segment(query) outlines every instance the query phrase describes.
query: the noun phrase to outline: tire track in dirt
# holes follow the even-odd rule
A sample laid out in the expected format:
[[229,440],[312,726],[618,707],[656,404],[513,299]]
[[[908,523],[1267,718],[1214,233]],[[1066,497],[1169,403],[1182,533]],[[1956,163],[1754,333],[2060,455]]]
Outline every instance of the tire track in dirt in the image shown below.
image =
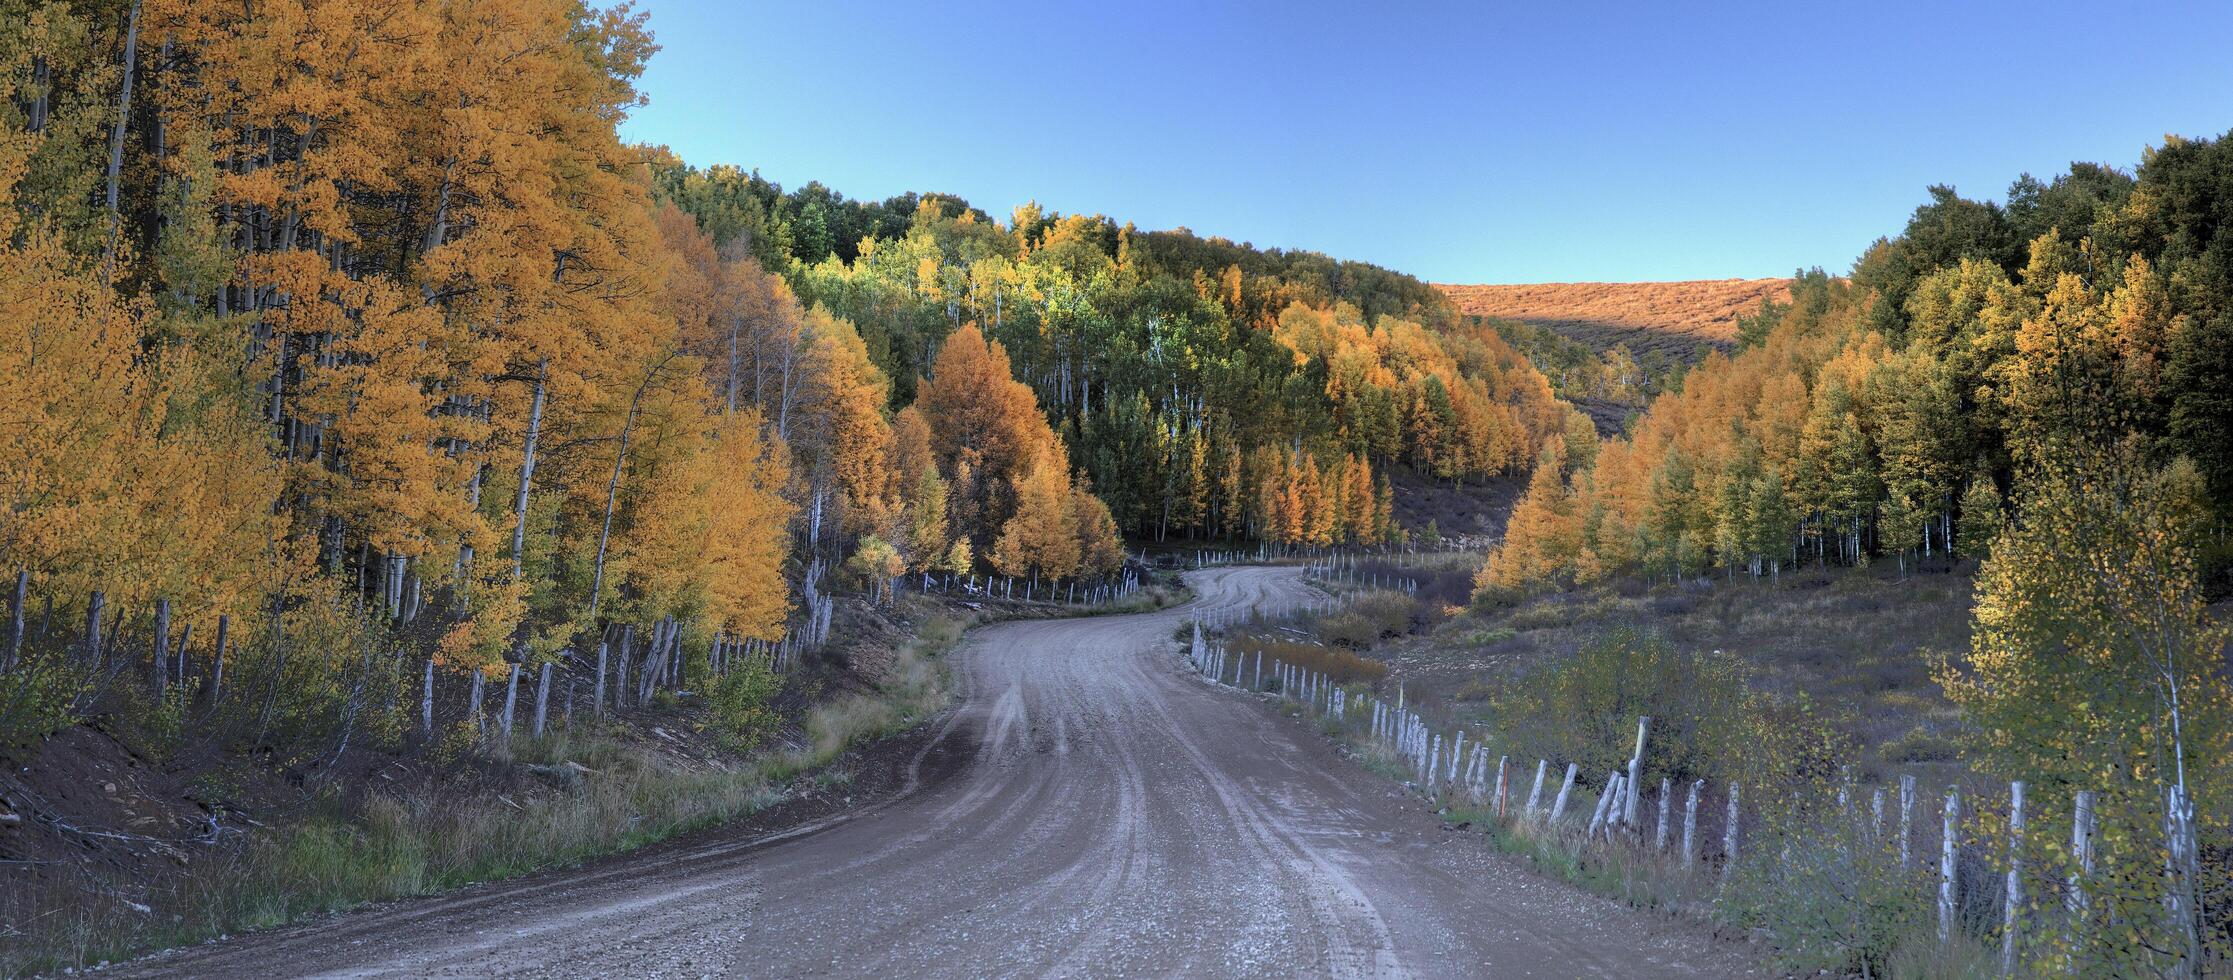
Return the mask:
[[908,779],[886,800],[776,834],[718,830],[565,871],[394,904],[136,961],[123,972],[148,976],[982,976],[986,975],[1723,976],[1752,972],[1739,950],[1666,920],[1585,895],[1491,856],[1478,840],[1449,832],[1413,798],[1339,756],[1325,740],[1252,698],[1183,675],[1170,635],[1188,613],[1281,607],[1315,595],[1290,568],[1231,568],[1192,573],[1200,599],[1186,611],[997,624],[976,630],[955,658],[958,704],[907,763]]

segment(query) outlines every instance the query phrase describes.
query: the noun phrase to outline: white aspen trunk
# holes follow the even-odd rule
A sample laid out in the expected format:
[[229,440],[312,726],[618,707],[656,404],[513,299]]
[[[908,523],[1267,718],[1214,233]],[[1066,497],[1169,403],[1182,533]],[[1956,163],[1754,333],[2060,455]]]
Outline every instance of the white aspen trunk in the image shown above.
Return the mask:
[[619,438],[618,450],[609,483],[595,557],[588,619],[594,623],[601,601],[602,581],[618,487],[626,459],[634,422],[644,393],[673,354],[653,366],[632,397]]
[[1939,873],[1938,930],[1941,943],[1951,942],[1956,910],[1957,836],[1960,807],[1958,788],[1950,787],[1943,807],[1943,824]]
[[431,734],[434,726],[434,679],[435,663],[431,658],[425,662],[421,709],[422,732]]
[[1568,803],[1571,791],[1578,773],[1578,763],[1569,763],[1561,786],[1552,807],[1549,820],[1554,825],[1561,819]]
[[2095,857],[2094,838],[2094,792],[2081,790],[2075,793],[2071,850],[2075,866],[2068,883],[2067,907],[2072,916],[2081,919],[2088,913],[2089,901],[2085,891],[2094,870]]
[[513,580],[517,583],[523,576],[524,552],[529,495],[534,471],[547,384],[547,358],[539,362],[537,379],[533,389],[528,427],[524,442],[520,476],[513,509],[515,522],[512,546]]
[[115,257],[119,242],[121,223],[119,207],[121,170],[124,144],[135,78],[137,29],[142,5],[136,0],[129,9],[126,34],[122,56],[122,73],[117,120],[111,132],[106,177],[106,207],[108,223],[108,242],[104,257],[104,276],[113,277]]
[[2023,859],[2022,849],[2025,826],[2025,785],[2023,781],[2012,781],[2010,785],[2011,796],[2009,822],[2008,865],[2006,880],[2001,962],[2002,975],[2014,976],[2017,967],[2023,897],[2022,879]]

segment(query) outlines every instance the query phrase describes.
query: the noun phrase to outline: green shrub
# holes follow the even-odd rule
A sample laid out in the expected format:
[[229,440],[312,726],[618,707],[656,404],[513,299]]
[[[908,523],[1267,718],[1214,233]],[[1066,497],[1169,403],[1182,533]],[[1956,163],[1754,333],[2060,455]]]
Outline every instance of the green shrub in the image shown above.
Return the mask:
[[1655,634],[1624,628],[1606,632],[1585,644],[1572,658],[1542,666],[1511,682],[1492,701],[1498,727],[1519,758],[1581,763],[1585,771],[1604,772],[1623,764],[1632,751],[1638,716],[1653,718],[1645,762],[1646,770],[1685,779],[1721,771],[1721,763],[1743,747],[1735,745],[1749,702],[1744,665],[1732,656],[1692,654],[1673,648]]
[[28,746],[70,725],[69,707],[80,684],[78,675],[69,668],[61,655],[31,657],[0,676],[0,754]]
[[708,695],[712,725],[730,749],[743,752],[755,747],[774,731],[780,719],[771,704],[782,683],[763,658],[747,657],[711,686]]

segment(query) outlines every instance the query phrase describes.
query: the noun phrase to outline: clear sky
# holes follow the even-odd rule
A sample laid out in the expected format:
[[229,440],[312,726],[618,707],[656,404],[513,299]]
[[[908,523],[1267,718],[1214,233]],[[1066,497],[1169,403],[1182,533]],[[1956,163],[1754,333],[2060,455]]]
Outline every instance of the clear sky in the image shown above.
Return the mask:
[[1812,264],[1842,272],[1873,238],[1896,232],[1932,182],[1997,199],[2019,172],[2048,177],[2078,159],[2130,167],[2166,133],[2212,137],[2233,128],[2233,2],[2132,4],[2035,2],[1694,3],[1106,2],[799,3],[639,0],[662,47],[641,85],[651,101],[624,128],[627,139],[667,144],[692,163],[752,166],[788,188],[816,179],[851,197],[877,199],[911,190],[955,192],[998,217],[1033,198],[1050,208],[1370,261],[1437,281],[1515,282],[1775,276]]

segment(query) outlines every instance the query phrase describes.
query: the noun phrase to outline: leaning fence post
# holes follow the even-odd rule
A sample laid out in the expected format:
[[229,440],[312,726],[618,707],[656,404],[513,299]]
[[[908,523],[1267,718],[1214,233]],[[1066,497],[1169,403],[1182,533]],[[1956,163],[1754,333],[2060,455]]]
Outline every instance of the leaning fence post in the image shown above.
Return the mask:
[[2088,790],[2082,790],[2075,793],[2071,850],[2075,867],[2070,877],[2066,906],[2072,915],[2083,917],[2089,908],[2085,889],[2094,870],[2095,855],[2094,844],[2094,793]]
[[229,615],[220,615],[218,620],[211,689],[209,699],[213,703],[218,699],[222,690],[226,657],[229,641]]
[[1523,815],[1524,819],[1533,820],[1539,804],[1547,770],[1547,760],[1540,759]]
[[1603,829],[1609,838],[1611,826],[1619,814],[1624,786],[1625,776],[1617,769],[1610,775],[1585,832],[1585,840],[1592,839]]
[[1561,786],[1555,799],[1549,819],[1550,824],[1555,825],[1562,816],[1567,805],[1578,771],[1578,763],[1569,763]]
[[1943,810],[1943,824],[1940,861],[1938,915],[1939,938],[1943,943],[1951,941],[1955,911],[1955,901],[1957,832],[1960,807],[1958,787],[1949,787]]
[[2002,974],[2014,975],[2017,962],[2018,935],[2023,897],[2021,878],[2023,864],[2022,842],[2025,826],[2024,799],[2025,783],[2019,780],[2010,783],[2010,804],[2008,858],[2002,944]]
[[1639,814],[1639,800],[1641,784],[1641,764],[1646,742],[1646,738],[1651,720],[1650,716],[1640,716],[1638,724],[1635,751],[1630,760],[1623,785],[1625,789],[1625,805],[1622,811],[1621,824],[1632,828],[1638,826]]
[[1692,784],[1687,797],[1683,827],[1682,846],[1682,865],[1687,869],[1693,866],[1695,855],[1695,843],[1698,808],[1705,780],[1699,779]]

